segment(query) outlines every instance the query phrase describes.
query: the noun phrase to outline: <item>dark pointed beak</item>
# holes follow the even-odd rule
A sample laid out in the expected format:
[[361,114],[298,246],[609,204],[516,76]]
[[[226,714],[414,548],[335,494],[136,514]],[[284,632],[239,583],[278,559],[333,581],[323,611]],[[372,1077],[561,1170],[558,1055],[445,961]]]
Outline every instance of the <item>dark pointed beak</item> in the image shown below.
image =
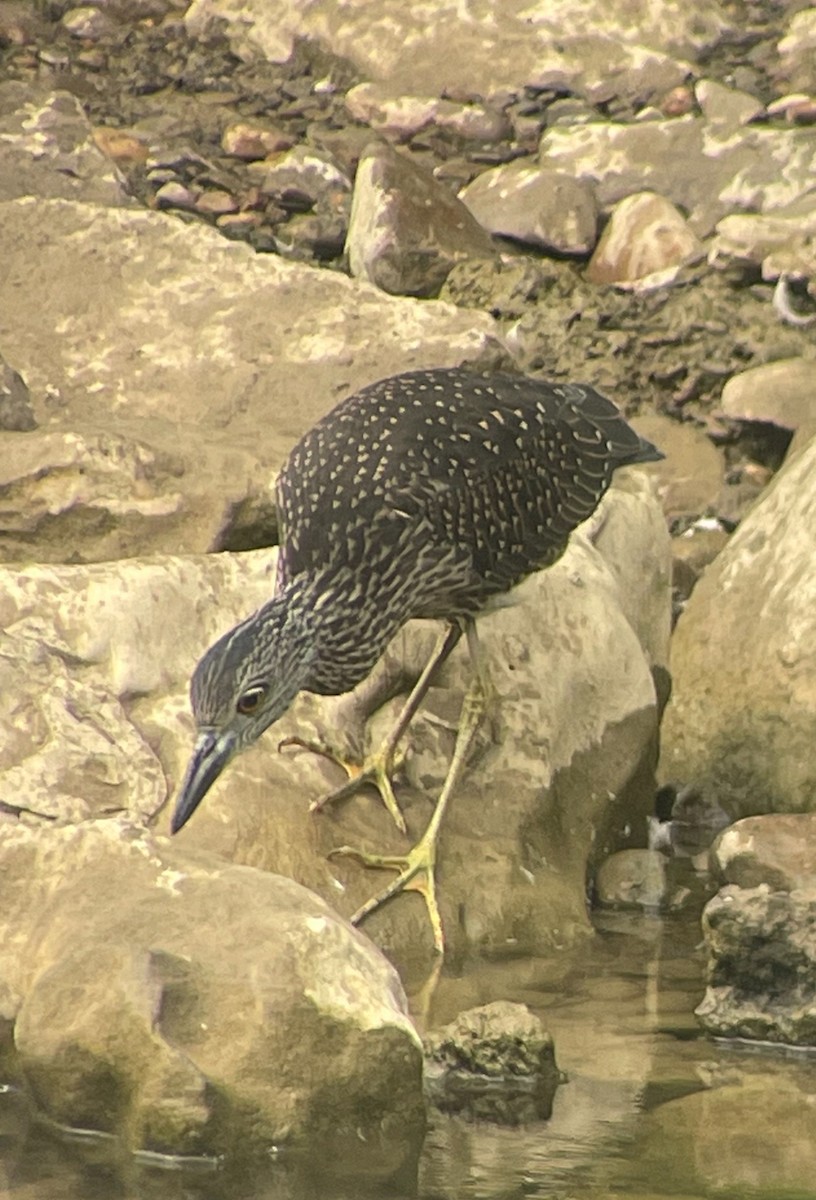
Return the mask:
[[204,731],[198,736],[177,800],[171,823],[171,833],[175,834],[183,827],[234,754],[236,747],[235,734]]

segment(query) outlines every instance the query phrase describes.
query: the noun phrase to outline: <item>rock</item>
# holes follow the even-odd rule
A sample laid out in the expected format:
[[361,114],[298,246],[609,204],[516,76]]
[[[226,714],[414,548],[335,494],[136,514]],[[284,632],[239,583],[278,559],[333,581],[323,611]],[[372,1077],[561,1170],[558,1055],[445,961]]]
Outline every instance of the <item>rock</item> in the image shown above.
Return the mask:
[[800,90],[813,94],[816,90],[816,65],[814,65],[814,50],[816,50],[816,11],[812,8],[807,8],[802,11],[795,13],[791,18],[787,33],[778,44],[779,63],[776,74],[778,85],[787,87],[788,90]]
[[705,118],[715,124],[719,123],[733,127],[745,126],[764,112],[764,106],[757,98],[749,94],[709,79],[702,79],[695,84],[694,95]]
[[426,128],[446,129],[462,138],[488,144],[503,140],[510,132],[509,122],[503,114],[482,104],[460,104],[433,96],[406,95],[382,83],[364,82],[347,91],[345,99],[349,114],[391,140],[405,141]]
[[424,1131],[420,1048],[396,973],[369,942],[335,915],[321,900],[288,879],[184,855],[179,846],[121,821],[111,820],[61,828],[0,826],[0,862],[8,891],[1,918],[3,1008],[13,1016],[16,1062],[40,1110],[59,1125],[118,1134],[131,1149],[186,1155],[261,1154],[320,1143],[395,1170],[417,1151]]
[[[666,662],[668,635],[668,540],[658,506],[634,471],[627,490],[617,487],[558,564],[521,585],[514,608],[497,609],[480,622],[488,666],[501,699],[499,742],[482,739],[480,753],[458,789],[443,834],[441,904],[452,954],[473,946],[503,950],[567,944],[588,934],[584,889],[588,863],[609,852],[651,802],[649,776],[658,716],[653,675]],[[274,551],[194,559],[131,560],[86,566],[17,566],[0,571],[0,619],[15,638],[3,649],[5,710],[0,708],[2,792],[28,808],[71,821],[119,808],[145,820],[176,790],[189,753],[191,729],[186,689],[194,662],[219,634],[269,597],[274,583]],[[370,681],[339,700],[303,694],[274,731],[235,762],[179,837],[179,844],[295,878],[350,913],[376,890],[373,878],[351,862],[328,862],[328,852],[342,843],[386,851],[403,850],[405,844],[376,796],[367,792],[316,817],[307,806],[338,783],[339,769],[309,751],[274,751],[287,734],[321,738],[354,755],[378,737],[395,692],[403,695],[424,665],[437,632],[432,623],[417,622],[398,635]],[[470,667],[460,647],[442,672],[407,738],[406,782],[397,787],[412,837],[421,830],[447,767]],[[409,895],[372,916],[366,932],[401,954],[427,950],[430,936],[422,903]]]
[[689,225],[699,238],[709,234],[718,221],[737,210],[766,213],[782,209],[807,196],[816,158],[816,145],[809,130],[749,126],[734,137],[731,130],[692,115],[668,120],[631,123],[598,122],[587,125],[548,128],[540,143],[540,164],[594,184],[602,210],[608,211],[623,198],[646,189],[659,194],[688,214]]
[[225,22],[225,31],[238,58],[287,62],[298,40],[319,40],[331,53],[351,61],[363,78],[385,81],[393,90],[412,95],[475,94],[485,98],[527,85],[592,96],[593,102],[616,95],[630,99],[664,92],[688,78],[689,64],[671,56],[712,45],[733,23],[720,3],[709,4],[704,13],[672,0],[655,13],[644,13],[634,26],[625,4],[612,8],[595,0],[539,0],[523,9],[499,6],[484,20],[475,20],[469,10],[447,5],[418,9],[388,0],[339,12],[332,0],[316,0],[306,7],[293,0],[195,0],[184,15],[187,29],[194,36],[205,36],[213,23]]
[[660,286],[675,278],[681,266],[699,259],[703,253],[702,244],[674,205],[661,196],[651,192],[640,192],[627,197],[615,206],[587,268],[588,278],[595,283],[635,283],[642,287]]
[[453,266],[462,260],[495,257],[496,252],[488,234],[482,229],[462,202],[416,164],[384,144],[372,144],[361,158],[356,177],[346,249],[352,275],[370,282],[392,294],[429,297],[437,294]]
[[79,39],[92,41],[111,36],[116,27],[108,14],[99,8],[90,5],[72,8],[65,12],[61,20],[61,24],[70,35]]
[[93,141],[100,151],[124,167],[129,167],[146,162],[149,153],[149,148],[143,140],[130,134],[125,131],[104,126],[95,126],[92,131]]
[[765,280],[774,280],[784,271],[794,276],[801,275],[807,277],[816,274],[816,254],[812,245],[816,228],[816,208],[810,199],[802,199],[771,214],[732,214],[719,221],[709,249],[708,260],[713,267],[750,280],[755,278],[758,269]]
[[454,1021],[424,1038],[426,1062],[426,1091],[432,1103],[442,1111],[463,1114],[470,1119],[488,1120],[502,1125],[516,1125],[530,1121],[550,1119],[554,1092],[563,1079],[556,1065],[553,1041],[538,1018],[524,1005],[502,1000],[462,1012]]
[[[8,365],[0,355],[0,432],[29,432],[37,427],[38,423],[35,416],[28,389],[21,375]],[[0,496],[2,493],[2,484],[0,484]]]
[[667,880],[665,857],[654,849],[630,849],[617,852],[601,863],[595,878],[594,898],[601,907],[645,910],[655,912],[672,907]]
[[[6,507],[0,531],[0,558],[32,559],[32,536],[47,560],[260,546],[273,541],[272,495],[275,473],[294,441],[344,394],[397,371],[488,359],[495,351],[495,322],[486,314],[461,312],[447,304],[395,299],[334,272],[318,272],[230,242],[204,223],[185,224],[163,213],[41,198],[0,202],[4,257],[0,281],[5,347],[14,347],[14,366],[25,378],[43,428],[3,454]],[[274,395],[274,422],[269,418],[271,391]]]
[[716,558],[729,541],[729,534],[718,519],[703,518],[672,539],[672,582],[675,602],[682,610],[703,572]]
[[225,153],[245,161],[262,159],[271,154],[289,150],[293,144],[291,136],[283,131],[272,126],[243,121],[233,123],[227,126],[222,135],[221,146]]
[[196,207],[199,193],[195,190],[189,188],[177,181],[170,180],[159,187],[155,195],[155,204],[158,209],[175,209],[192,210]]
[[804,358],[795,358],[761,364],[731,377],[723,389],[721,405],[724,415],[737,420],[768,422],[793,431],[801,425],[816,423],[816,396],[814,392],[814,375],[816,371],[816,361]]
[[263,195],[271,197],[287,209],[291,208],[295,211],[303,211],[338,193],[345,195],[351,193],[351,180],[330,154],[305,146],[296,146],[291,149],[256,165],[257,180]]
[[701,858],[721,831],[730,824],[730,818],[715,798],[708,797],[692,785],[681,786],[670,784],[659,789],[656,797],[655,808],[658,817],[650,825],[649,845],[651,849],[659,849],[679,858]]
[[[657,1104],[645,1115],[638,1139],[638,1168],[651,1180],[671,1180],[676,1193],[688,1196],[731,1194],[735,1196],[806,1196],[816,1175],[816,1121],[808,1068],[804,1063],[799,1070],[779,1054],[765,1060],[760,1068],[756,1055],[722,1054],[723,1066],[710,1072],[703,1063],[696,1068],[696,1090]],[[625,1164],[620,1172],[620,1190],[627,1190]],[[785,1130],[783,1138],[768,1135],[771,1130]]]
[[194,489],[180,482],[185,470],[180,459],[139,442],[109,434],[81,435],[43,430],[11,442],[10,436],[0,432],[0,447],[5,443],[9,449],[0,458],[0,561],[13,561],[30,558],[33,544],[40,562],[110,559],[154,551],[171,551],[178,543],[178,528],[193,517]]
[[126,192],[123,179],[108,157],[95,146],[91,128],[77,99],[66,92],[46,93],[12,81],[0,85],[0,202],[19,198],[31,209],[35,196],[38,203],[47,199],[83,197],[88,203],[126,208],[134,203]]
[[665,778],[686,777],[720,801],[733,818],[769,811],[807,811],[813,807],[816,784],[811,748],[816,731],[816,688],[808,665],[815,633],[813,596],[816,588],[816,547],[811,513],[816,475],[816,440],[812,440],[781,470],[699,582],[677,624],[672,643],[673,694],[662,727],[661,775]]
[[713,1035],[803,1045],[816,1045],[816,890],[811,886],[796,891],[774,891],[766,884],[749,889],[726,886],[707,905],[703,914],[703,928],[708,954],[708,985],[704,999],[695,1011],[704,1028]]
[[644,413],[632,418],[632,425],[638,432],[659,447],[666,457],[663,461],[647,466],[648,473],[655,480],[664,513],[670,522],[697,517],[709,511],[715,502],[723,485],[724,460],[703,429],[690,422],[680,422],[660,414]]
[[720,835],[712,849],[712,860],[722,880],[741,888],[750,889],[765,884],[774,891],[793,891],[811,886],[816,874],[816,813],[788,813],[749,817],[736,823]]
[[460,198],[480,224],[492,234],[502,235],[543,249],[565,254],[586,255],[591,251],[596,239],[597,209],[591,186],[577,182],[567,175],[521,162],[503,165],[484,172],[460,192]]

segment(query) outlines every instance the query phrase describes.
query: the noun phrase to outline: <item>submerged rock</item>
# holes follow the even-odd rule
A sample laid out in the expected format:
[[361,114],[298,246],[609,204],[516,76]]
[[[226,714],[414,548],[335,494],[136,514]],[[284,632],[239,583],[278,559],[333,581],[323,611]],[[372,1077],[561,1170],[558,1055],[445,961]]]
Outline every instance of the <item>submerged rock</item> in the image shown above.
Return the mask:
[[452,1023],[425,1037],[426,1089],[431,1102],[441,1110],[506,1125],[546,1119],[550,1116],[554,1094],[563,1077],[556,1065],[553,1040],[538,1018],[523,1005],[503,1000],[462,1012]]

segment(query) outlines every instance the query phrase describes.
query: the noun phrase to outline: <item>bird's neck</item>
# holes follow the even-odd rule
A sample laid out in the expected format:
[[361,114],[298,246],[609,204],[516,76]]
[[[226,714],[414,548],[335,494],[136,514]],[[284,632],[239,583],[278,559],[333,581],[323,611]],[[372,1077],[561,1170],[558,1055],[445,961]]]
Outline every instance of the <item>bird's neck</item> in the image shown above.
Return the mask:
[[361,588],[346,571],[300,575],[288,585],[280,598],[298,606],[308,624],[311,662],[304,688],[320,694],[339,694],[351,690],[368,675],[407,616],[403,604],[386,604],[377,587]]

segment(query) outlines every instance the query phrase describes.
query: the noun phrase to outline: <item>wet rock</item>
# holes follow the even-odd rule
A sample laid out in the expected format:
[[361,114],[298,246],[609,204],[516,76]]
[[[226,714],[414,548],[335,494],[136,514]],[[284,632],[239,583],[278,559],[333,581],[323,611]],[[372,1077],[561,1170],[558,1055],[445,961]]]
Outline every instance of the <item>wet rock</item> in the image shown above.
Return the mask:
[[563,173],[548,171],[525,162],[507,164],[482,173],[460,193],[460,198],[481,225],[491,233],[513,238],[524,243],[559,253],[583,256],[590,252],[596,241],[597,208],[591,186],[576,181]]
[[707,905],[703,914],[703,929],[708,955],[706,995],[695,1011],[705,1030],[717,1036],[816,1046],[816,890],[812,886],[791,892],[772,890],[766,883],[750,890],[731,886],[722,889]]
[[675,278],[680,267],[703,256],[703,246],[676,207],[663,197],[651,192],[640,192],[623,199],[615,206],[587,268],[588,278],[595,283],[636,283],[642,287],[659,286]]
[[666,858],[655,849],[630,849],[620,851],[606,859],[600,866],[595,877],[594,899],[603,908],[639,909],[656,912],[673,906],[667,879]]
[[355,183],[347,242],[350,269],[353,276],[367,280],[388,293],[422,297],[437,295],[453,265],[465,259],[494,257],[496,253],[490,238],[461,202],[424,170],[386,145],[373,144],[360,161]]
[[[696,1074],[703,1076],[694,1092],[659,1104],[646,1115],[638,1145],[639,1168],[655,1180],[669,1180],[678,1193],[690,1196],[722,1193],[748,1197],[752,1192],[769,1196],[806,1195],[816,1174],[816,1107],[809,1068],[803,1063],[799,1072],[783,1061],[771,1066],[766,1059],[761,1070],[752,1064],[750,1055],[730,1055],[728,1068],[711,1074],[701,1065]],[[622,1170],[621,1188],[627,1188],[625,1171],[632,1169],[627,1163]],[[769,1131],[784,1130],[784,1137],[775,1137]],[[756,1154],[746,1152],[752,1146],[759,1148]]]
[[528,1121],[545,1120],[551,1115],[554,1092],[563,1078],[556,1065],[553,1041],[539,1019],[523,1005],[502,1000],[461,1013],[452,1023],[425,1037],[426,1090],[431,1102],[441,1110],[506,1125],[517,1125]]
[[129,1147],[165,1153],[221,1155],[240,1145],[242,1154],[258,1155],[319,1141],[339,1155],[352,1151],[393,1172],[419,1149],[424,1127],[419,1040],[409,1020],[397,974],[373,946],[315,896],[289,879],[186,856],[179,847],[120,820],[61,828],[0,826],[0,863],[9,890],[2,917],[2,966],[6,1011],[14,1015],[16,1062],[41,1111],[61,1125],[118,1134]]
[[764,106],[756,97],[734,88],[729,87],[710,79],[702,79],[695,84],[694,95],[706,120],[714,124],[721,124],[733,127],[746,125],[764,112]]
[[638,432],[659,447],[665,456],[663,461],[650,465],[645,469],[656,482],[657,492],[667,518],[670,522],[685,522],[708,512],[714,504],[722,488],[724,465],[723,458],[702,428],[690,422],[680,422],[659,414],[644,413],[632,419]]
[[699,582],[677,624],[672,644],[673,695],[663,720],[661,768],[664,777],[688,776],[718,799],[734,818],[766,811],[807,811],[812,809],[816,786],[811,748],[816,731],[816,695],[807,665],[814,636],[812,601],[816,552],[811,514],[816,476],[816,440],[811,439],[792,462],[786,463]]
[[38,423],[32,405],[29,391],[21,375],[17,372],[0,355],[0,432],[25,432],[35,429]]
[[712,860],[722,881],[750,890],[764,883],[774,891],[793,891],[811,886],[816,875],[816,813],[785,813],[745,818],[721,834],[712,849]]
[[726,416],[743,421],[767,422],[789,429],[796,429],[801,425],[816,423],[816,397],[814,393],[814,379],[816,375],[816,361],[804,358],[794,358],[763,364],[731,377],[724,387],[722,397],[722,411]]

